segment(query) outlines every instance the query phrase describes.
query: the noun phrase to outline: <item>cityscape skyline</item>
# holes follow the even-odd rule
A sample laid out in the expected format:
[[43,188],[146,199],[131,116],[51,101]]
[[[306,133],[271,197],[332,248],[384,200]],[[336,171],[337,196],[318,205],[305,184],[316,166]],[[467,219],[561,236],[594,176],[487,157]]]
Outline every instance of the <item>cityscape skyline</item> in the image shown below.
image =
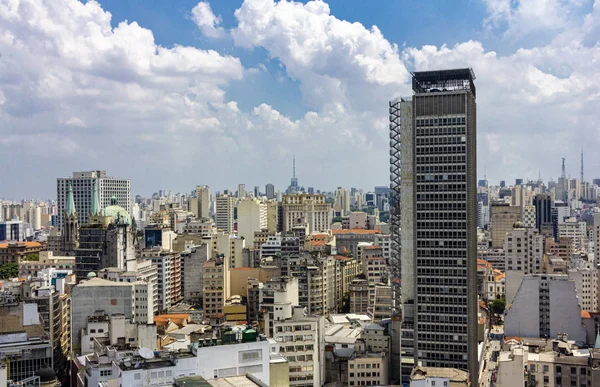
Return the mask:
[[[297,157],[300,184],[329,189],[339,185],[365,187],[387,182],[387,101],[410,93],[409,70],[473,67],[482,89],[478,104],[486,109],[480,117],[479,180],[485,170],[490,181],[508,180],[507,176],[559,178],[561,156],[567,159],[567,176],[579,176],[579,153],[583,142],[589,181],[600,165],[593,152],[598,146],[598,124],[594,116],[599,77],[594,58],[598,49],[599,2],[584,1],[569,5],[556,1],[534,10],[516,1],[509,8],[495,7],[496,1],[461,2],[451,5],[380,4],[376,8],[338,2],[275,2],[260,0],[214,3],[179,1],[173,7],[124,5],[113,1],[83,3],[65,0],[59,11],[55,3],[37,2],[31,7],[33,23],[26,23],[22,8],[14,6],[0,17],[15,40],[0,42],[3,64],[0,68],[0,160],[10,185],[3,185],[0,196],[15,199],[37,193],[50,197],[54,178],[74,170],[105,169],[131,177],[133,193],[152,194],[155,176],[161,176],[161,185],[183,193],[188,189],[184,179],[217,187],[235,187],[240,181],[281,184],[289,180],[292,155]],[[282,26],[285,35],[262,28],[259,21],[295,20],[299,23]],[[50,41],[68,41],[70,51],[55,51],[56,45],[39,46],[31,36]],[[465,26],[435,34],[462,13]],[[305,39],[308,22],[320,27],[316,40]],[[74,19],[95,26],[98,33],[82,31]],[[195,160],[212,161],[211,168],[197,169]],[[409,20],[412,13],[424,16],[418,25]],[[36,173],[37,179],[19,179],[25,172]],[[40,151],[39,144],[53,144],[52,151]],[[338,181],[330,185],[328,176],[334,170]],[[389,15],[394,13],[403,23],[391,23]],[[14,85],[32,84],[30,93]],[[267,170],[271,181],[261,181]],[[56,28],[39,28],[47,22]],[[533,140],[542,146],[530,147]]]

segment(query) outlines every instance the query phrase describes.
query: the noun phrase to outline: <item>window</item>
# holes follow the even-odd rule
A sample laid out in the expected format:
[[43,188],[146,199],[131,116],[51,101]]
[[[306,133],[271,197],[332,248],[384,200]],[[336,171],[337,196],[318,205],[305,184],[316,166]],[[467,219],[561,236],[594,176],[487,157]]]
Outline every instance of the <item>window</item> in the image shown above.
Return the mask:
[[136,373],[135,375],[134,373],[134,380],[141,380],[141,375],[140,373]]
[[253,350],[251,351],[242,351],[238,352],[239,360],[241,362],[253,362],[262,360],[262,351],[260,350]]
[[101,370],[100,372],[100,376],[102,377],[111,376],[112,374],[112,370],[108,369],[110,370]]

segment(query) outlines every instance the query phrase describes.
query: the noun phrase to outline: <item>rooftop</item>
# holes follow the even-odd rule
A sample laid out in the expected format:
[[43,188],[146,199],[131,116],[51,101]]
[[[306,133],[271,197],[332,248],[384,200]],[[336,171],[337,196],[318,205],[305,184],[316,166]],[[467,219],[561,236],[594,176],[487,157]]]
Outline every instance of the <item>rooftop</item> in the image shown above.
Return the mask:
[[429,377],[449,378],[451,382],[467,382],[469,378],[469,375],[467,371],[465,371],[453,368],[447,368],[429,367],[417,366],[412,370],[411,375],[411,380],[423,380]]

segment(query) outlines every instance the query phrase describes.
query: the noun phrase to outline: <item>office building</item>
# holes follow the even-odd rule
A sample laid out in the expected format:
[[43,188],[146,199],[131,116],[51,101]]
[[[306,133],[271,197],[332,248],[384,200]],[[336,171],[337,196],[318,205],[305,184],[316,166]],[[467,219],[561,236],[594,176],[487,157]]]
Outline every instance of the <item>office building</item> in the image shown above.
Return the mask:
[[[477,124],[475,78],[472,69],[414,72],[412,81],[414,96],[407,99],[400,98],[390,103],[391,175],[390,201],[395,208],[391,210],[393,226],[402,223],[401,236],[392,231],[392,276],[401,276],[403,312],[401,347],[402,364],[393,364],[390,369],[401,369],[403,383],[408,383],[413,366],[445,367],[469,370],[471,385],[477,385],[479,365],[477,355],[477,227],[476,128]],[[401,245],[401,272],[398,266],[398,249]],[[402,210],[400,223],[396,217],[400,216],[399,204]]]
[[521,221],[521,208],[516,206],[511,206],[507,203],[501,202],[493,202],[491,205],[491,222],[492,248],[502,248],[506,234],[512,230],[515,223]]
[[96,171],[73,172],[72,177],[68,178],[57,178],[57,198],[59,226],[62,230],[63,224],[63,218],[67,205],[69,194],[69,187],[72,187],[75,209],[78,216],[78,221],[80,225],[88,223],[88,217],[91,212],[90,206],[94,188],[94,181],[97,188],[97,192],[100,208],[105,208],[109,206],[113,197],[116,199],[116,204],[122,207],[129,213],[131,212],[130,185],[130,179],[120,179],[107,176],[106,172],[101,170],[94,170]]
[[196,187],[196,204],[197,208],[196,213],[198,218],[202,219],[206,218],[210,218],[210,191],[209,187],[205,185],[201,185]]
[[240,199],[245,198],[246,196],[246,189],[245,184],[240,184],[238,185],[237,198]]
[[288,194],[283,197],[282,209],[283,223],[283,231],[291,231],[297,226],[302,226],[306,225],[308,228],[307,233],[309,233],[328,230],[331,223],[332,215],[332,209],[330,204],[325,202],[325,195],[316,194],[312,195],[308,194]]
[[224,194],[217,197],[216,202],[215,223],[218,230],[228,233],[234,233],[234,219],[235,197],[225,194]]
[[324,317],[311,316],[305,316],[303,307],[295,307],[291,318],[274,322],[274,332],[273,337],[279,343],[281,354],[289,361],[289,386],[308,386],[321,387],[325,382],[324,336],[325,328],[325,321]]
[[523,207],[523,209],[522,220],[524,224],[525,227],[536,227],[537,222],[536,217],[536,207],[532,205],[527,205]]
[[265,194],[267,198],[268,199],[270,200],[275,199],[275,189],[273,184],[266,184],[265,189]]
[[545,234],[549,228],[552,232],[552,197],[548,194],[537,194],[533,200],[533,204],[536,209],[536,227],[541,233]]

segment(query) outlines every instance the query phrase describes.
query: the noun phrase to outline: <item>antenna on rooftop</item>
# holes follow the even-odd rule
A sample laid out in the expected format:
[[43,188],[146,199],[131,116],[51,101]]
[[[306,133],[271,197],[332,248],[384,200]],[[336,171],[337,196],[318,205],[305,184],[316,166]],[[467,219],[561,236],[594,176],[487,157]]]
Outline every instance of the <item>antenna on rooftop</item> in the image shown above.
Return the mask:
[[584,179],[584,160],[583,145],[581,148],[581,164],[580,179],[580,183],[583,183]]
[[562,161],[562,167],[561,176],[564,180],[566,177],[566,172],[565,163],[565,159],[563,156]]
[[295,175],[295,154],[293,157],[293,178],[297,177]]

